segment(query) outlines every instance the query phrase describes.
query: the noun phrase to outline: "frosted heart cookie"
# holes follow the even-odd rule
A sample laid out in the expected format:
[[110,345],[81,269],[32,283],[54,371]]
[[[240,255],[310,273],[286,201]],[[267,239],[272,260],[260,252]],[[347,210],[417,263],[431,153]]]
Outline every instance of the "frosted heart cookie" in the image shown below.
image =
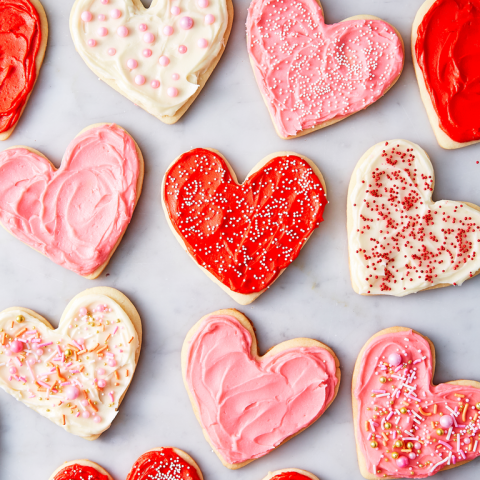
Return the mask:
[[316,476],[304,470],[293,468],[288,469],[284,469],[271,472],[262,480],[320,480]]
[[432,384],[435,367],[435,350],[431,341],[426,337],[410,329],[402,327],[392,327],[377,333],[365,345],[359,355],[354,369],[352,393],[355,432],[360,469],[363,476],[368,479],[393,478],[424,478],[469,462],[479,455],[480,432],[480,383],[475,381],[458,380],[436,385]]
[[323,212],[327,203],[325,183],[320,172],[310,159],[292,152],[277,152],[266,157],[254,167],[243,184],[238,184],[235,174],[225,158],[217,150],[197,148],[183,154],[175,160],[166,172],[162,187],[162,201],[167,220],[178,241],[207,275],[236,301],[244,305],[251,303],[268,288],[298,255],[314,230],[323,220]]
[[37,79],[44,58],[48,36],[48,24],[46,15],[43,7],[39,0],[0,0],[0,137],[0,141],[8,139],[13,132],[24,110]]
[[133,377],[140,352],[142,335],[141,320],[135,308],[126,296],[117,290],[106,287],[96,287],[78,294],[67,306],[60,320],[58,328],[54,329],[46,319],[33,311],[22,307],[9,308],[0,313],[0,387],[19,401],[69,432],[92,441],[111,426]]
[[10,148],[0,153],[0,223],[8,231],[20,240],[60,265],[90,279],[98,277],[106,266],[121,240],[131,219],[142,188],[144,170],[142,154],[132,137],[122,128],[114,124],[97,124],[86,128],[72,141],[64,155],[61,167],[57,170],[45,156],[33,148],[19,146]]
[[224,465],[231,469],[238,469],[263,456],[300,433],[316,421],[326,410],[336,397],[340,382],[340,371],[338,359],[330,348],[318,341],[306,338],[298,338],[284,342],[274,347],[263,356],[259,356],[254,329],[249,320],[237,310],[229,309],[214,312],[202,318],[188,333],[182,349],[182,370],[184,381],[195,413],[206,438]]
[[145,8],[140,0],[76,0],[72,9],[70,19],[70,29],[75,47],[90,69],[109,85],[136,104],[165,123],[174,124],[188,109],[200,92],[222,56],[231,30],[233,19],[233,5],[231,0],[180,0],[174,5],[167,0],[153,0],[149,8]]
[[320,2],[313,0],[253,0],[248,11],[247,26],[247,46],[257,83],[279,136],[286,139],[304,135],[333,124],[369,106],[385,94],[399,78],[404,65],[404,50],[402,38],[395,28],[376,17],[365,15],[351,17],[337,24],[325,25],[324,14]]
[[[192,457],[185,452],[175,447],[163,447],[150,450],[140,456],[133,466],[126,480],[146,480],[157,479],[180,480],[203,480],[203,476],[200,469]],[[109,473],[102,467],[96,463],[88,460],[74,460],[64,464],[53,473],[49,480],[113,480]]]
[[412,27],[412,55],[422,100],[426,109],[430,123],[440,146],[447,149],[460,148],[480,142],[480,122],[478,114],[480,103],[478,92],[478,84],[480,80],[480,0],[426,0],[418,11]]
[[434,202],[432,196],[434,185],[434,169],[426,152],[417,145],[405,140],[392,140],[374,145],[362,156],[351,177],[347,202],[347,222],[351,281],[355,292],[365,295],[389,295],[402,296],[428,289],[461,284],[478,273],[480,268],[480,208],[470,203],[445,200]]

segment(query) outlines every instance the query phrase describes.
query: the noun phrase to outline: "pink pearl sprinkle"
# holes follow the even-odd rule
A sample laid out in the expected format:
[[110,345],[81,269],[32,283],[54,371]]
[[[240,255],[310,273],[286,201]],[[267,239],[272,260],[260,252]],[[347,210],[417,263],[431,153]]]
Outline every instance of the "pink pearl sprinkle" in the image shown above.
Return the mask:
[[170,63],[170,59],[166,56],[161,56],[159,59],[159,64],[162,66],[166,66]]
[[98,376],[99,375],[103,375],[105,374],[105,370],[103,368],[99,368],[97,371]]
[[23,343],[17,340],[14,340],[10,345],[10,351],[13,353],[18,353],[22,351],[23,351]]
[[408,455],[409,459],[414,460],[416,458],[416,454],[414,452],[410,452]]
[[172,97],[176,97],[178,94],[179,93],[177,88],[173,87],[169,87],[167,91],[168,96]]
[[151,87],[155,89],[159,88],[160,84],[161,83],[157,80],[152,80],[151,85]]
[[36,359],[32,356],[27,359],[27,363],[31,366],[32,366],[36,363]]
[[104,21],[106,20],[106,16],[102,14],[99,14],[97,18],[98,18],[99,21]]
[[468,438],[465,438],[464,443],[467,445],[469,445],[471,442],[470,438],[466,437]]
[[109,0],[101,0],[101,3],[104,4],[108,4],[109,2]]
[[129,59],[127,62],[127,67],[132,70],[133,69],[137,68],[138,64],[137,60],[133,59]]
[[80,337],[77,340],[76,338],[76,342],[80,345],[83,345],[85,342],[84,338]]
[[41,357],[44,353],[43,349],[37,349],[35,352],[37,356]]
[[145,33],[143,37],[144,42],[151,44],[152,43],[155,41],[155,37],[153,33],[147,32],[149,33]]
[[174,31],[172,26],[165,26],[163,30],[163,34],[167,36],[171,36],[172,35]]
[[129,35],[129,31],[127,27],[125,26],[119,26],[117,30],[117,34],[121,37],[126,37]]
[[79,396],[80,392],[80,390],[75,386],[69,386],[64,389],[64,393],[67,399],[70,400],[74,400]]
[[417,451],[418,450],[422,448],[422,444],[419,442],[415,442],[414,447]]
[[102,37],[106,36],[108,33],[108,29],[105,27],[100,27],[97,31],[98,35]]
[[200,38],[197,42],[198,47],[201,48],[206,48],[208,45],[208,41],[206,39],[202,38]]
[[117,19],[121,17],[122,13],[119,9],[114,9],[110,12],[110,16],[114,19]]
[[180,21],[180,25],[182,29],[187,30],[191,29],[192,28],[194,23],[192,18],[187,16],[184,16]]
[[453,426],[454,421],[452,416],[447,414],[448,415],[443,415],[440,419],[440,424],[442,427],[447,429]]
[[176,6],[172,6],[171,11],[172,15],[179,15],[181,11],[180,7]]
[[180,77],[178,73],[174,73],[173,75],[172,73],[172,79],[174,80],[178,80]]
[[84,11],[81,15],[81,19],[85,22],[89,22],[91,21],[93,17],[92,13],[88,11]]
[[179,53],[183,54],[187,52],[187,47],[184,45],[180,45],[178,49]]
[[109,48],[107,51],[108,55],[113,56],[116,54],[116,49],[114,48]]
[[96,40],[92,39],[89,39],[87,43],[89,47],[95,47],[97,44]]
[[396,463],[399,468],[405,468],[408,464],[409,462],[407,457],[403,456],[399,456],[396,460]]
[[96,415],[93,420],[94,420],[95,423],[100,423],[102,420],[100,416]]
[[210,25],[214,23],[215,21],[215,17],[211,14],[207,14],[204,20],[206,25]]
[[[135,80],[136,80],[136,83],[140,84],[138,85],[143,85],[145,82],[145,77],[141,76],[137,76]],[[118,364],[117,363],[115,359],[109,359],[108,362],[107,362],[110,367],[114,367]],[[142,77],[143,80],[142,83],[138,83],[137,80],[138,77]]]
[[389,355],[388,360],[389,364],[395,367],[399,366],[402,362],[402,357],[397,353],[393,353]]
[[147,29],[148,28],[146,24],[143,23],[139,25],[138,28],[140,31],[145,32]]
[[148,49],[144,49],[142,52],[142,55],[147,58],[151,56],[152,54],[152,50]]
[[82,417],[84,418],[88,418],[90,417],[90,413],[88,411],[84,411],[83,413],[82,411]]
[[86,407],[87,406],[89,405],[89,402],[85,399],[81,401],[81,404]]
[[209,1],[207,0],[198,0],[198,4],[200,8],[207,8],[209,5]]
[[17,374],[18,371],[16,367],[10,367],[9,372],[11,372],[9,373],[13,375]]
[[79,310],[79,312],[80,316],[84,316],[88,313],[86,308],[85,307],[81,307]]
[[102,379],[101,379],[97,381],[97,386],[98,384],[99,388],[105,388],[106,384],[106,380]]

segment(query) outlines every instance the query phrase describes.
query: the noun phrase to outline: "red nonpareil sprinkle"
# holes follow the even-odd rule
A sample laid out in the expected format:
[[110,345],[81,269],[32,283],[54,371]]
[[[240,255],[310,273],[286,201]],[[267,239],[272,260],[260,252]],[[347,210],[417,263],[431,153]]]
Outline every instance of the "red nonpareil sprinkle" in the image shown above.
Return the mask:
[[224,160],[214,152],[204,149],[195,149],[182,155],[166,174],[164,199],[172,225],[185,243],[189,252],[196,261],[232,290],[244,294],[261,291],[272,283],[283,269],[293,261],[313,231],[323,220],[323,212],[327,202],[325,192],[319,179],[305,159],[293,155],[277,157],[271,160],[261,169],[248,178],[244,184],[239,185],[233,180]]

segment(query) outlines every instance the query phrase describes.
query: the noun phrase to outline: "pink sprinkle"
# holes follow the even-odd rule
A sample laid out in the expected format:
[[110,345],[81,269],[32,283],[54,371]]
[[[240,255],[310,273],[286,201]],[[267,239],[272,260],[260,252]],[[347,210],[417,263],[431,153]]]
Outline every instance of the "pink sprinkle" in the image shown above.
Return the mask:
[[49,385],[41,380],[40,381],[37,377],[37,382],[41,385],[46,388],[50,388],[50,385]]
[[413,364],[413,365],[417,364],[421,362],[421,359],[418,359],[414,361]]
[[180,7],[176,6],[172,6],[171,11],[172,15],[176,16],[179,15],[181,11]]
[[133,59],[129,59],[127,62],[127,67],[132,70],[138,67],[138,63],[137,60]]
[[84,418],[88,418],[90,417],[90,413],[89,411],[85,411],[82,413],[82,417]]
[[99,21],[104,21],[106,20],[106,16],[103,14],[99,14],[97,18],[98,18]]
[[118,326],[116,326],[115,331],[114,329],[113,335],[115,335],[116,334],[118,330]]
[[191,17],[185,16],[180,20],[180,27],[185,30],[188,30],[192,28],[194,23],[193,19]]
[[84,11],[81,15],[81,19],[85,22],[89,22],[91,21],[93,17],[92,13],[88,11]]
[[88,313],[86,308],[85,307],[81,307],[79,310],[79,314],[82,316],[88,315],[86,314]]
[[139,25],[138,28],[141,32],[145,32],[147,29],[148,28],[146,24],[143,23]]
[[122,13],[119,9],[113,9],[110,13],[110,14],[113,19],[117,19],[121,17]]
[[375,393],[382,394],[387,392],[384,390],[372,390],[372,393]]
[[184,45],[180,45],[178,49],[179,53],[183,54],[187,52],[187,47]]
[[[152,80],[151,85],[151,87],[155,89],[159,88],[160,84],[161,83],[157,80]],[[116,332],[115,330],[114,335]]]
[[105,27],[100,27],[99,29],[98,27],[97,33],[100,37],[104,37],[104,36],[108,35],[108,29]]
[[165,26],[163,30],[164,35],[169,36],[171,36],[173,34],[174,30],[172,26]]
[[109,3],[109,0],[101,0],[101,3],[105,5]]
[[200,38],[197,42],[198,47],[201,48],[206,48],[208,45],[208,41],[204,38]]
[[93,420],[94,420],[95,423],[100,423],[102,420],[100,416],[96,415]]
[[450,450],[453,450],[452,446],[445,442],[441,440],[437,440],[439,441],[437,442],[441,444]]
[[103,379],[99,379],[97,382],[98,387],[101,388],[105,388],[107,381]]
[[174,73],[173,75],[172,73],[172,79],[174,80],[178,80],[180,77],[178,73]]
[[108,55],[110,56],[114,56],[116,53],[116,49],[114,48],[109,48],[107,51]]
[[204,20],[206,25],[210,25],[214,23],[215,21],[215,17],[211,14],[207,14]]
[[179,96],[178,95],[178,89],[174,87],[169,87],[167,91],[168,96],[173,97]]
[[138,85],[142,85],[146,82],[146,78],[142,75],[137,75],[135,78],[135,83]]
[[9,373],[13,375],[17,374],[18,371],[16,367],[10,367],[9,369]]
[[117,363],[115,359],[109,359],[108,362],[107,362],[110,367],[114,367],[118,364]]
[[147,58],[151,56],[152,54],[152,50],[148,49],[144,49],[142,52],[142,55]]
[[155,37],[153,33],[149,32],[147,33],[145,33],[143,37],[144,42],[147,43],[151,44],[152,43],[155,41]]
[[126,37],[129,35],[129,31],[127,27],[125,26],[119,26],[117,30],[117,34],[121,37]]
[[87,43],[89,47],[95,47],[97,44],[96,40],[92,39],[89,39]]
[[159,64],[162,66],[166,66],[170,63],[170,59],[166,56],[161,56],[159,59]]
[[112,403],[114,402],[114,392],[112,391],[109,393]]
[[207,8],[209,5],[209,1],[207,0],[198,0],[198,4],[200,8]]

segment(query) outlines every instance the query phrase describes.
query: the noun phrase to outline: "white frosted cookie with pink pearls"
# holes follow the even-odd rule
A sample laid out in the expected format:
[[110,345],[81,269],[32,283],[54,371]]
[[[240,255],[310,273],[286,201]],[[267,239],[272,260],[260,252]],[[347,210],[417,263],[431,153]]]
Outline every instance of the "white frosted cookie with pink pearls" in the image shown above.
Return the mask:
[[70,28],[75,47],[90,69],[103,80],[127,98],[164,122],[170,124],[175,123],[186,111],[200,92],[222,55],[230,33],[233,19],[232,0],[153,0],[150,8],[145,8],[140,0],[76,0],[72,9],[70,19]]

